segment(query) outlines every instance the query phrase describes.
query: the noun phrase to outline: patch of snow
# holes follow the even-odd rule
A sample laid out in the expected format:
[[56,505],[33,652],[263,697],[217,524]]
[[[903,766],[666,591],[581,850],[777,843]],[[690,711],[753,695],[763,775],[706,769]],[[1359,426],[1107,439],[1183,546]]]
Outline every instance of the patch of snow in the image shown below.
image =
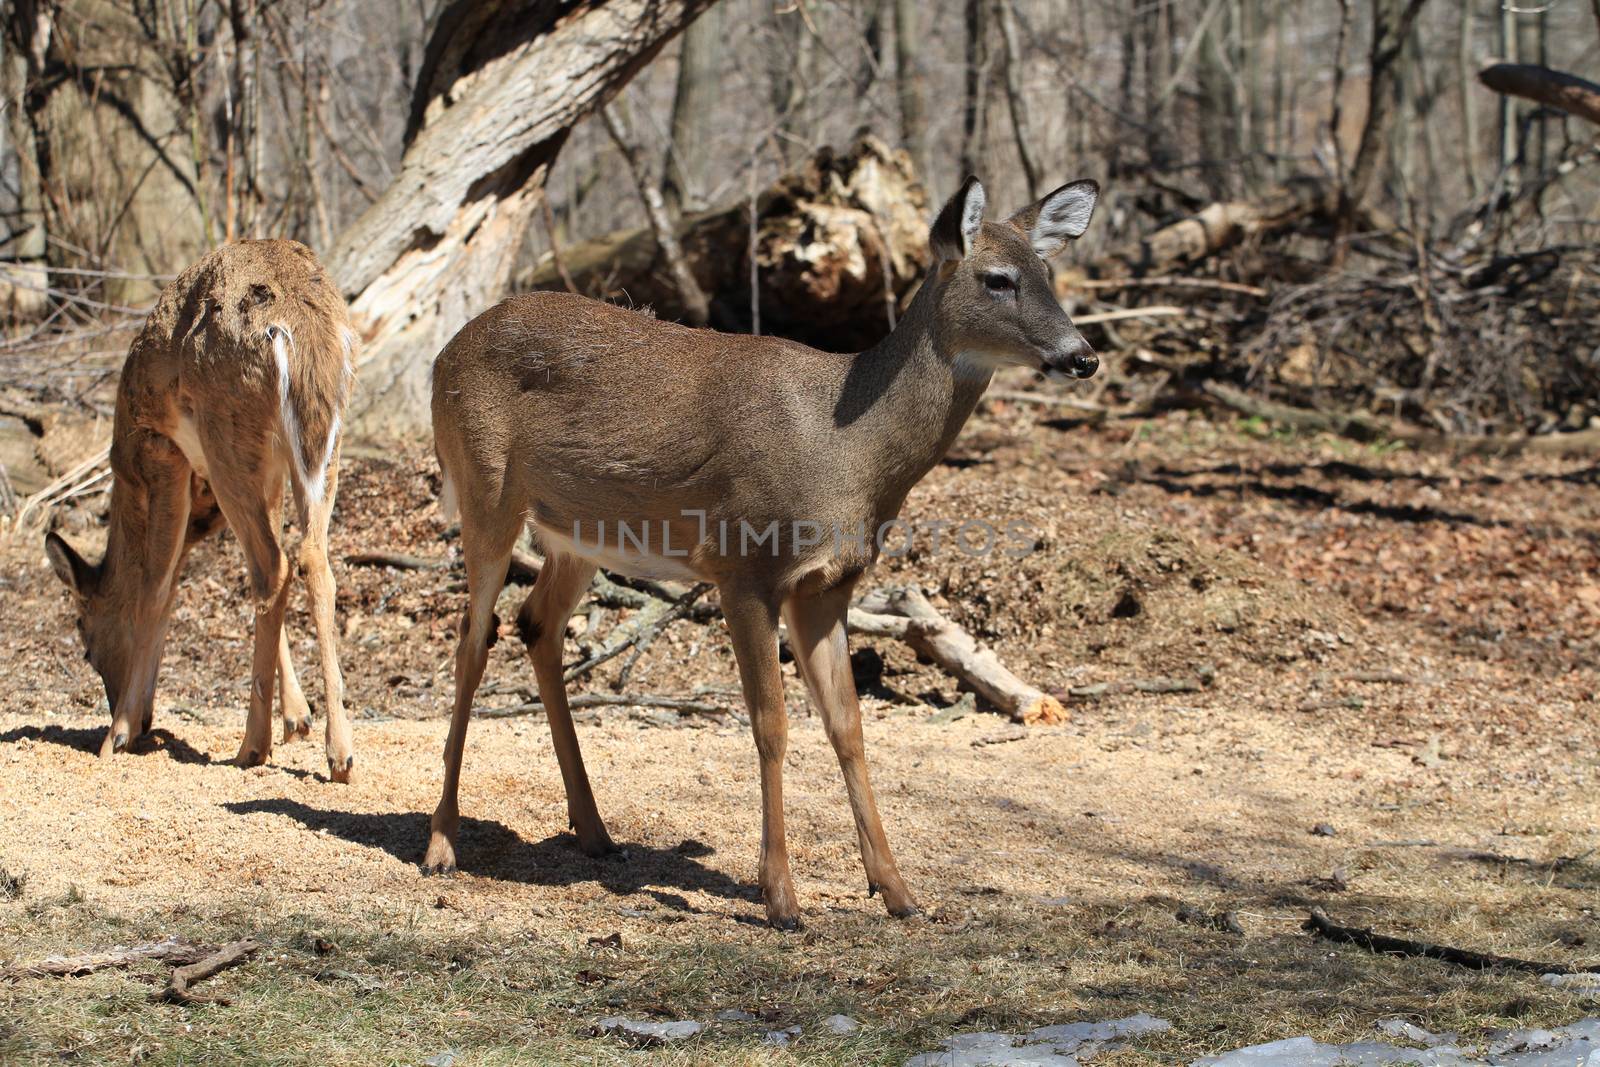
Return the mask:
[[1041,1027],[1020,1035],[995,1032],[981,1032],[955,1035],[941,1042],[945,1051],[920,1054],[907,1061],[906,1067],[1080,1067],[1079,1055],[1092,1055],[1119,1039],[1170,1029],[1170,1024],[1163,1020],[1141,1013],[1124,1019],[1099,1022],[1083,1022]]
[[780,1030],[769,1031],[764,1034],[762,1039],[765,1044],[782,1048],[790,1047],[794,1042],[799,1040],[802,1035],[801,1027],[796,1026]]
[[662,1022],[651,1022],[620,1017],[608,1017],[600,1020],[595,1026],[598,1033],[619,1038],[631,1044],[642,1047],[650,1047],[684,1040],[700,1033],[704,1028],[703,1024],[690,1020]]

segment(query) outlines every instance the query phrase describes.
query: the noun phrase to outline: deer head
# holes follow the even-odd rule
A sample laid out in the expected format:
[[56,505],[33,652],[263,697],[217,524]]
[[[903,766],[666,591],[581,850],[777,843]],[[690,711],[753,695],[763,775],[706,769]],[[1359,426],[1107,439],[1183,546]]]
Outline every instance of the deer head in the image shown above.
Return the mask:
[[85,657],[101,677],[110,707],[114,712],[125,690],[132,659],[134,622],[107,592],[103,566],[90,563],[62,537],[52,531],[45,539],[46,553],[54,571],[71,594],[76,612],[76,626],[85,650]]
[[934,324],[942,351],[952,353],[958,371],[983,376],[1003,366],[1025,366],[1057,377],[1088,378],[1096,372],[1099,360],[1057,300],[1045,261],[1085,232],[1098,197],[1097,182],[1081,180],[1066,184],[1001,223],[984,222],[985,194],[977,179],[970,176],[942,209],[933,226],[929,240],[935,263],[931,281],[940,287]]

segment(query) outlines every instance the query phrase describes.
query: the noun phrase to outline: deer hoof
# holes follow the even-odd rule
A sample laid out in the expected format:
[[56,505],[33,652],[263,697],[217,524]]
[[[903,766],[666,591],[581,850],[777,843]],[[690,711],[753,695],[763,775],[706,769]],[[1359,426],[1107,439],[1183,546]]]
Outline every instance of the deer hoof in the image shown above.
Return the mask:
[[917,917],[922,914],[921,909],[914,903],[908,903],[897,906],[892,906],[887,909],[890,916],[897,919],[908,919]]
[[124,751],[128,744],[128,734],[126,730],[117,731],[114,727],[107,735],[101,747],[99,754],[101,758],[108,758],[116,753]]
[[334,783],[349,784],[352,778],[354,755],[344,757],[341,767],[340,762],[337,758],[329,758],[329,768],[330,778]]
[[440,833],[433,833],[422,866],[423,876],[446,876],[455,873],[457,866],[452,842]]
[[768,922],[773,929],[786,933],[802,931],[803,926],[798,916],[775,916],[769,915]]
[[312,723],[309,715],[298,720],[288,719],[283,720],[283,742],[288,743],[309,735]]

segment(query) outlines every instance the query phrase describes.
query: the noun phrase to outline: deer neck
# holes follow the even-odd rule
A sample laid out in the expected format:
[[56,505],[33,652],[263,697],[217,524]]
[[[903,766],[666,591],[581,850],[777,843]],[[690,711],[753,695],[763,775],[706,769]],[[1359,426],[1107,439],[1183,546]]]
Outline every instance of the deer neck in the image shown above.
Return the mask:
[[981,398],[993,372],[972,363],[948,348],[938,329],[936,312],[939,285],[932,275],[919,290],[895,329],[882,342],[855,357],[836,415],[836,426],[858,447],[876,460],[864,465],[864,476],[880,484],[867,487],[894,511],[911,487],[942,459]]

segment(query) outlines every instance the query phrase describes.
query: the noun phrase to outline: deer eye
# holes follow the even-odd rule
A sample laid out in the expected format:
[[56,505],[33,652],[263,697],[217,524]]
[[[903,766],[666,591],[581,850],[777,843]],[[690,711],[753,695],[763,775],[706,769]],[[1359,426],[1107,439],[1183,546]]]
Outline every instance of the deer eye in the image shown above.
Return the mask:
[[989,292],[996,294],[1014,293],[1017,289],[1017,280],[1010,275],[1002,272],[987,272],[982,275],[982,281]]

